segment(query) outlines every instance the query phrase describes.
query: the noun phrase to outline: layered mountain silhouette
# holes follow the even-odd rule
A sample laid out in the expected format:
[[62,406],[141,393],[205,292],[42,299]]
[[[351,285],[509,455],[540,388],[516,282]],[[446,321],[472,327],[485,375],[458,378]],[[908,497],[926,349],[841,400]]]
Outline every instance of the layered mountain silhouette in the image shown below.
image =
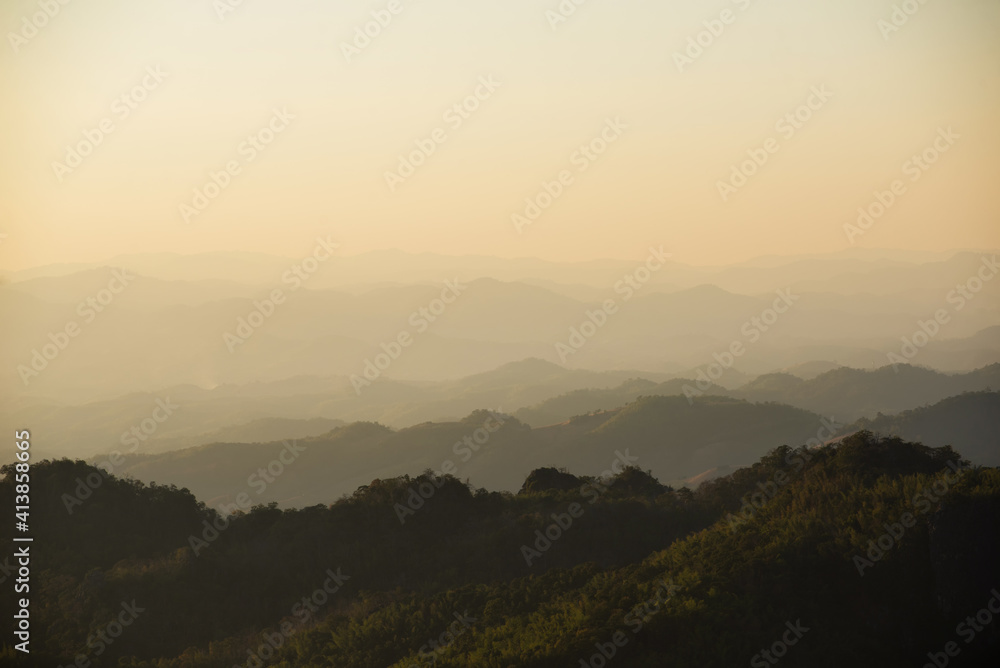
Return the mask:
[[[1000,480],[997,469],[970,469],[957,452],[859,432],[830,447],[772,449],[756,463],[690,489],[673,490],[633,465],[598,479],[548,467],[526,475],[517,494],[470,489],[451,475],[372,479],[335,503],[282,512],[271,503],[221,516],[184,490],[107,476],[80,461],[39,462],[33,469],[35,539],[32,549],[32,660],[41,667],[72,663],[78,655],[96,666],[129,665],[139,668],[257,664],[267,658],[274,666],[407,666],[434,658],[438,665],[571,665],[611,656],[623,665],[743,665],[784,637],[790,665],[843,665],[862,655],[871,666],[918,665],[956,639],[956,624],[999,599],[995,584],[1000,556]],[[978,625],[949,666],[992,666],[1000,656],[1000,636],[994,624]],[[627,438],[655,420],[641,403],[605,421],[603,429]],[[94,476],[104,480],[68,512],[61,498]],[[337,430],[360,438],[381,439],[384,427],[355,425]],[[0,497],[14,498],[14,471],[6,467]],[[14,662],[14,649],[7,645],[2,660]],[[935,488],[933,501],[915,502]],[[9,523],[0,537],[11,540]]]
[[[365,421],[337,428],[321,436],[264,443],[218,443],[155,455],[132,455],[115,471],[146,482],[167,482],[185,487],[210,504],[231,503],[239,492],[252,492],[256,502],[279,502],[283,507],[329,503],[373,477],[392,477],[420,470],[451,473],[482,488],[515,491],[530,470],[548,466],[567,466],[594,476],[627,465],[640,466],[665,481],[712,478],[712,470],[747,465],[776,444],[813,447],[862,429],[961,450],[976,464],[993,465],[1000,456],[998,392],[977,392],[946,399],[933,406],[847,425],[806,410],[772,402],[756,403],[729,397],[643,396],[622,407],[585,413],[556,424],[533,428],[512,416],[481,410],[455,422],[428,422],[397,430]],[[297,453],[271,484],[261,485],[259,471],[280,457],[293,441]],[[481,443],[472,440],[479,430]]]

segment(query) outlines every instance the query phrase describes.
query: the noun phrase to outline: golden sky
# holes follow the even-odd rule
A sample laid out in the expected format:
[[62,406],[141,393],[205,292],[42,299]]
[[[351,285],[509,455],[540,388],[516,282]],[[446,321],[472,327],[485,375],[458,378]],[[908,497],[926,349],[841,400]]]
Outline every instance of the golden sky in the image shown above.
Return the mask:
[[[1000,2],[981,0],[930,0],[889,30],[895,0],[725,0],[674,2],[589,0],[558,22],[558,0],[384,0],[357,2],[238,0],[40,0],[5,0],[0,15],[5,42],[0,60],[0,189],[0,270],[14,270],[56,262],[97,261],[122,253],[239,250],[295,255],[319,233],[335,235],[346,255],[379,249],[583,260],[600,257],[639,258],[651,243],[665,244],[681,263],[722,264],[767,254],[821,253],[855,246],[923,250],[1000,247],[996,157],[1000,152]],[[843,229],[898,179],[905,189],[864,234],[852,237]],[[719,185],[741,163],[764,150],[767,161],[723,202]],[[435,149],[401,183],[385,178],[419,142]],[[905,164],[951,128],[952,142],[925,171]],[[531,224],[516,226],[511,215],[526,213],[526,197],[547,202],[543,182],[557,196]],[[214,174],[226,185],[198,215],[183,215]],[[101,139],[71,172],[53,163],[67,164],[67,150],[88,136]],[[385,22],[366,46],[346,49],[366,22]],[[677,59],[700,34],[705,47],[686,63]],[[246,141],[257,134],[274,140],[259,150]],[[591,143],[605,152],[591,160],[579,148]],[[782,118],[797,111],[805,120],[796,128]]]

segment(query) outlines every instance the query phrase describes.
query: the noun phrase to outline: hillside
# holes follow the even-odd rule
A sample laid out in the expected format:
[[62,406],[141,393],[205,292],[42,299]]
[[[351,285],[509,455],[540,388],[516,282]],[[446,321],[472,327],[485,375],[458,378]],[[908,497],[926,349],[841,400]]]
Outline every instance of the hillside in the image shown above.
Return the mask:
[[[752,662],[784,636],[787,666],[875,665],[889,667],[918,665],[953,640],[968,640],[950,666],[993,666],[1000,655],[999,627],[988,623],[970,638],[956,638],[956,624],[993,600],[1000,558],[1000,471],[964,469],[956,452],[859,433],[839,445],[809,451],[778,447],[753,466],[702,485],[697,492],[669,490],[635,467],[604,480],[533,471],[531,489],[516,495],[468,489],[452,477],[377,479],[336,504],[284,512],[262,505],[222,519],[185,491],[110,478],[69,516],[58,496],[95,472],[81,462],[44,462],[33,468],[37,556],[32,559],[34,587],[32,666],[57,666],[81,652],[95,666],[125,665],[135,668],[194,668],[240,665],[259,655],[280,668],[327,666],[400,668],[434,658],[437,666],[573,666],[613,652],[621,666],[727,667]],[[87,648],[87,640],[123,611],[136,615],[116,642]],[[12,500],[14,471],[7,468],[0,498]],[[417,505],[410,491],[424,486],[433,490]],[[889,540],[884,550],[872,552],[873,541]],[[937,482],[937,496],[918,501]],[[14,662],[9,644],[2,660]]]
[[[513,414],[520,420],[535,427],[543,426],[562,422],[576,416],[602,410],[607,410],[627,404],[644,395],[658,395],[667,396],[683,394],[685,385],[690,385],[692,381],[684,379],[673,379],[658,384],[646,379],[637,378],[628,380],[616,387],[604,389],[589,388],[576,390],[550,398],[533,406],[521,408]],[[730,391],[713,383],[704,392],[711,395],[728,396]]]
[[872,419],[862,419],[844,431],[859,429],[920,442],[933,447],[952,445],[957,447],[972,460],[986,466],[1000,466],[1000,392],[967,392],[945,399],[933,405],[906,411],[890,416],[880,415]]
[[[639,374],[634,371],[599,372],[568,368],[536,358],[528,358],[458,379],[433,383],[413,383],[382,379],[358,395],[345,377],[300,375],[268,382],[222,384],[207,388],[191,385],[170,386],[157,393],[137,393],[75,405],[45,399],[21,398],[0,404],[0,420],[14,424],[37,424],[45,457],[93,457],[121,449],[121,434],[150,416],[159,401],[169,401],[179,407],[141,446],[140,454],[150,454],[219,442],[261,441],[321,435],[337,422],[376,421],[399,429],[428,421],[454,421],[482,407],[512,411],[576,389],[613,387]],[[666,374],[644,374],[655,381],[666,379]],[[332,426],[316,430],[321,423]]]
[[[261,443],[217,443],[167,453],[131,456],[113,472],[147,482],[169,483],[188,488],[213,507],[222,502],[231,502],[240,491],[252,491],[256,503],[278,502],[284,507],[329,503],[376,477],[392,477],[427,469],[441,472],[450,461],[458,478],[489,489],[516,491],[529,471],[544,466],[566,466],[591,475],[597,475],[622,458],[666,480],[688,477],[717,466],[750,464],[775,444],[800,445],[827,433],[822,416],[786,406],[759,404],[720,397],[697,398],[692,404],[683,397],[643,397],[619,410],[608,411],[534,429],[509,416],[477,410],[459,421],[428,422],[397,430],[370,423],[353,423],[317,437]],[[280,472],[269,483],[259,471],[281,457],[288,461],[272,469]],[[281,455],[291,447],[296,455]]]
[[697,385],[694,380],[679,378],[655,384],[632,380],[610,389],[582,389],[551,398],[517,412],[517,417],[534,426],[563,421],[572,416],[598,410],[608,410],[633,400],[640,395],[667,395],[684,394],[685,388],[699,390],[702,394],[741,398],[753,402],[776,402],[831,416],[840,422],[854,421],[862,417],[874,417],[879,413],[893,413],[940,401],[954,395],[1000,387],[1000,364],[992,364],[966,373],[950,374],[910,365],[887,366],[872,370],[838,367],[804,378],[789,372],[765,373],[733,390],[710,384]]
[[964,374],[949,374],[910,365],[886,366],[872,370],[863,370],[844,367],[832,370],[808,380],[802,380],[786,375],[761,377],[733,394],[750,399],[775,401],[836,416],[841,421],[855,420],[860,417],[873,417],[879,413],[893,413],[940,401],[963,392],[983,390],[993,387],[1000,387],[1000,364],[993,364]]

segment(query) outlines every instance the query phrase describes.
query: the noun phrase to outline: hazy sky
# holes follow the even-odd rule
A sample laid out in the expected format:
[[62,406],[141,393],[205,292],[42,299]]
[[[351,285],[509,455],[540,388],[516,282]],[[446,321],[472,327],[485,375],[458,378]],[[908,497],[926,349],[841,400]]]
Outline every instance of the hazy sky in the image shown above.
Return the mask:
[[[129,252],[244,250],[296,255],[317,233],[332,234],[350,254],[381,248],[574,260],[641,257],[650,243],[665,244],[681,262],[719,264],[766,254],[834,251],[852,246],[843,228],[898,178],[906,190],[865,233],[852,239],[857,246],[926,249],[1000,247],[996,160],[1000,149],[1000,4],[993,0],[929,0],[891,34],[877,22],[890,19],[895,0],[684,0],[588,0],[554,30],[545,12],[559,8],[558,0],[400,0],[389,24],[348,62],[341,47],[389,1],[246,0],[220,18],[217,8],[228,0],[71,0],[29,39],[21,18],[41,11],[35,1],[5,0],[0,15],[5,41],[0,59],[0,136],[0,269],[11,270],[55,262],[94,261]],[[717,183],[771,137],[779,150],[724,203]],[[185,222],[178,208],[234,159],[241,170],[203,212]],[[510,218],[566,169],[569,184],[542,215],[518,233]],[[392,192],[384,175],[438,127],[445,141]],[[71,173],[52,167],[104,119],[114,127]],[[679,72],[675,55],[725,10],[728,24]],[[933,145],[940,128],[953,130],[947,152],[925,171],[903,171],[907,159]],[[813,87],[832,93],[791,136],[775,124],[807,101]],[[246,138],[271,124],[275,108],[295,116],[251,162]],[[618,136],[592,164],[574,152],[599,136],[609,120],[620,119]],[[445,112],[478,90],[482,99],[460,124]],[[145,79],[147,87],[132,109],[119,99]],[[479,84],[481,76],[500,83],[493,92]],[[165,72],[159,83],[146,72]]]

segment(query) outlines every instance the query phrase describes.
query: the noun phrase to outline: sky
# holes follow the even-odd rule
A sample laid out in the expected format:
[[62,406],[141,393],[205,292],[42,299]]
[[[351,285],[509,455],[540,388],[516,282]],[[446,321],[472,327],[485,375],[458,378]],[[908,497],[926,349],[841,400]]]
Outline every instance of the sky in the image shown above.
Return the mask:
[[[923,250],[1000,247],[996,157],[1000,149],[1000,3],[990,0],[929,0],[891,18],[898,3],[887,0],[686,0],[588,0],[581,5],[553,0],[432,0],[352,2],[309,0],[70,0],[36,30],[25,26],[47,1],[6,0],[0,10],[0,88],[0,271],[11,271],[54,263],[99,261],[122,253],[244,251],[297,256],[318,234],[333,236],[347,255],[382,249],[578,261],[599,258],[642,258],[651,244],[664,244],[679,262],[720,265],[764,255],[832,252],[851,247]],[[356,34],[379,18],[384,22],[366,44]],[[859,206],[875,213],[866,230],[856,227]],[[399,166],[421,144],[412,175]],[[922,168],[909,160],[926,151],[936,160]],[[733,182],[733,168],[757,156]],[[781,119],[798,112],[796,127]]]

